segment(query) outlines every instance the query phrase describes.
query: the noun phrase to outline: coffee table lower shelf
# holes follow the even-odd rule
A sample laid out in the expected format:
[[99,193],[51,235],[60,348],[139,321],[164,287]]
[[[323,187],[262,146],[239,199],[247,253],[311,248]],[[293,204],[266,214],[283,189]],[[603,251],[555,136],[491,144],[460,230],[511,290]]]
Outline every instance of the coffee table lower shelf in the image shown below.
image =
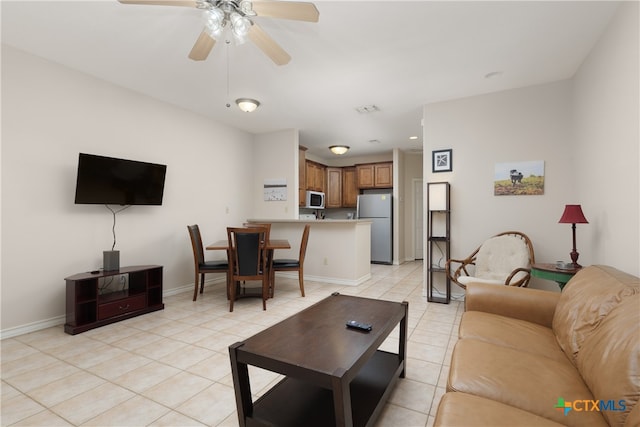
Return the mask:
[[[336,425],[332,390],[292,378],[286,377],[254,403],[252,416],[246,418],[247,427],[260,426],[276,426],[283,427],[292,426],[324,427]],[[404,361],[401,361],[399,355],[378,350],[350,383],[350,387],[353,427],[363,427],[372,425],[378,417],[392,389],[404,369]]]

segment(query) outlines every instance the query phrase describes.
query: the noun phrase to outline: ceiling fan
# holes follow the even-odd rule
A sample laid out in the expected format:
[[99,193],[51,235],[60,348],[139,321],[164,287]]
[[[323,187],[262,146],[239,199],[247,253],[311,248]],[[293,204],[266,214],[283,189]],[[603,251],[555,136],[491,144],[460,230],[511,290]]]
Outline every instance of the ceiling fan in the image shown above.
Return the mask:
[[117,0],[121,3],[126,4],[180,6],[197,8],[204,11],[205,19],[205,27],[195,43],[189,55],[190,59],[197,61],[205,60],[208,56],[218,39],[222,36],[224,31],[228,30],[241,43],[247,37],[277,65],[287,64],[292,57],[281,47],[255,22],[251,18],[258,16],[312,22],[318,22],[319,12],[313,3],[306,2],[259,0],[252,1],[244,0]]

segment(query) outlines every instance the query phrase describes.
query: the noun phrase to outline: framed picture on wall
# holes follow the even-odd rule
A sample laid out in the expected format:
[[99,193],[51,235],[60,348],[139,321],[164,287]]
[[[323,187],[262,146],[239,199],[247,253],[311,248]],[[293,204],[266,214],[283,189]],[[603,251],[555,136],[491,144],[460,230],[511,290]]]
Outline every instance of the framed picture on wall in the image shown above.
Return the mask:
[[518,161],[520,162],[495,163],[494,196],[511,195],[544,195],[544,189],[545,174],[544,169],[544,161]]
[[447,149],[445,150],[438,150],[432,151],[432,172],[436,173],[439,172],[448,172],[452,171],[452,149]]

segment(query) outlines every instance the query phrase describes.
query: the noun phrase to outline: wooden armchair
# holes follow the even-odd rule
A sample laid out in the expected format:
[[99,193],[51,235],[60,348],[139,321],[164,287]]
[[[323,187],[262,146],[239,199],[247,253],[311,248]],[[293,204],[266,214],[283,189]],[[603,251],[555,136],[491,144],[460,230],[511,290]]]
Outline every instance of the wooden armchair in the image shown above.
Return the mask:
[[466,258],[461,260],[453,259],[447,260],[445,267],[446,273],[453,282],[466,289],[466,283],[477,282],[510,286],[527,287],[530,279],[530,267],[535,262],[533,245],[528,237],[523,233],[515,231],[506,231],[492,237],[486,241],[470,255]]

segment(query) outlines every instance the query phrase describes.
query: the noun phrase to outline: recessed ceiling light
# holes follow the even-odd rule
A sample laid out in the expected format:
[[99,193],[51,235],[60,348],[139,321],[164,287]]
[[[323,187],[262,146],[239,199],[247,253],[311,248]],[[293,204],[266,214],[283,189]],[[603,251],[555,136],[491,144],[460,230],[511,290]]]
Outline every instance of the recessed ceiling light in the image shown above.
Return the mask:
[[409,140],[417,140],[418,138],[418,136],[411,136],[410,135]]
[[501,71],[493,71],[495,72],[490,72],[485,75],[484,78],[486,79],[490,79],[499,77],[504,73]]

